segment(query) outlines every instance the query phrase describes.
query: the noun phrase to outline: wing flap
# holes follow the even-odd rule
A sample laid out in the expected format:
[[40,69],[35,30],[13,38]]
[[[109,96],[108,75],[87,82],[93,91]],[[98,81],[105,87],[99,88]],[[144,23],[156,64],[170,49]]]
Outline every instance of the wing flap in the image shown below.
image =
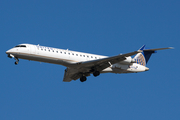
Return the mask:
[[84,73],[77,69],[71,68],[67,68],[65,71],[63,81],[66,82],[71,82],[72,80],[76,80],[80,78],[82,75],[89,76],[90,76],[90,72]]
[[73,80],[76,80],[81,77],[79,75],[78,73],[79,72],[73,69],[68,68],[66,69],[65,70],[63,81],[65,82],[69,82]]

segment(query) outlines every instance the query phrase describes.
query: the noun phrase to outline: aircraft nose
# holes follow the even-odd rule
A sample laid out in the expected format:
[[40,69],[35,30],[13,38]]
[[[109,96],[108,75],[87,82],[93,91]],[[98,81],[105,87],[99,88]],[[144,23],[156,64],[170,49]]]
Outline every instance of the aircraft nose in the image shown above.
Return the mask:
[[9,54],[10,52],[10,50],[8,50],[7,49],[6,54]]
[[6,54],[10,54],[12,52],[11,48],[10,50],[8,50],[7,49]]

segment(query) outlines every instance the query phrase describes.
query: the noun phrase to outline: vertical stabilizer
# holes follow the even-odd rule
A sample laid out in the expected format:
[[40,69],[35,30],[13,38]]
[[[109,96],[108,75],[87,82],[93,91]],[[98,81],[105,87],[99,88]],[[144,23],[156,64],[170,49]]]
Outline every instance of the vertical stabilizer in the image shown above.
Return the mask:
[[151,51],[152,50],[145,51],[145,45],[144,45],[138,50],[142,50],[143,52],[142,53],[138,53],[134,58],[134,59],[136,62],[136,63],[141,65],[146,66],[146,65],[148,62],[152,54],[153,53],[157,52],[153,50]]

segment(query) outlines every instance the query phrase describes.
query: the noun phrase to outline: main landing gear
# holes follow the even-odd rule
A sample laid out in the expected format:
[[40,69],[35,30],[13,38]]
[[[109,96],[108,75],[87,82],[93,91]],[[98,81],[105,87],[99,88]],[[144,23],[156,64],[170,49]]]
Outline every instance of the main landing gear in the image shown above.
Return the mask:
[[81,82],[83,82],[87,80],[86,76],[82,76],[80,79]]
[[[80,78],[81,83],[82,82],[85,82],[87,79],[88,78],[84,75],[83,74]],[[94,71],[93,73],[94,77],[96,77],[100,75],[100,72],[98,71]]]
[[94,71],[93,73],[94,77],[96,77],[100,75],[100,72],[98,71]]

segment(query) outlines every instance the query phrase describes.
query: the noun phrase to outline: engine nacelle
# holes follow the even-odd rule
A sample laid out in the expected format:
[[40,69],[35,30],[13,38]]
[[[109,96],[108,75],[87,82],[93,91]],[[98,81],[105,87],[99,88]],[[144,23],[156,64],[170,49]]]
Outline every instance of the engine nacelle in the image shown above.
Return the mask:
[[125,64],[131,64],[137,62],[135,60],[130,57],[126,57],[126,59],[125,60],[120,62],[120,63]]

